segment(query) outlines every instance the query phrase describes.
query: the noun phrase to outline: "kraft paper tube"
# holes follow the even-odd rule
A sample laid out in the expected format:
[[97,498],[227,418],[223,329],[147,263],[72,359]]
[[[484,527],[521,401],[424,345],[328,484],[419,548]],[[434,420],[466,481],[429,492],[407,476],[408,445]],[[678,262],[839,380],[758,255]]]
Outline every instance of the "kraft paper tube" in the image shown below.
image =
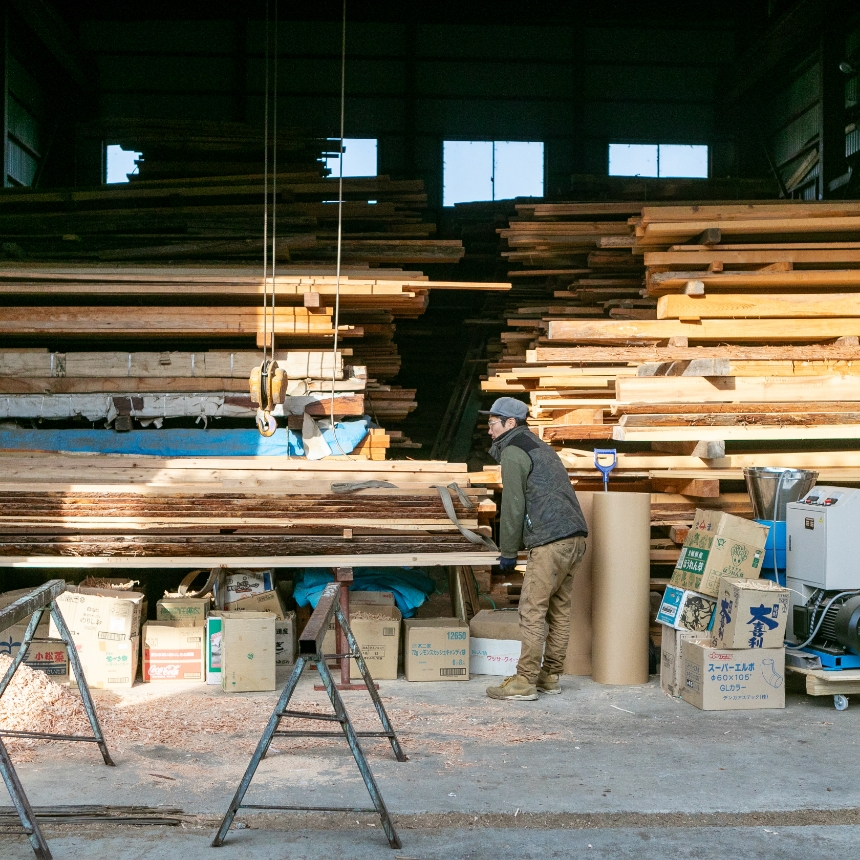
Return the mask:
[[645,684],[649,680],[648,664],[650,589],[650,494],[613,492],[594,493],[590,539],[593,544],[592,577],[592,678],[599,683],[622,685]]
[[[586,542],[586,552],[575,574],[571,612],[570,637],[564,665],[564,674],[579,676],[590,676],[592,671],[592,554],[593,539],[590,535]],[[593,497],[599,493],[588,491],[576,493],[589,530],[589,534],[593,536]]]

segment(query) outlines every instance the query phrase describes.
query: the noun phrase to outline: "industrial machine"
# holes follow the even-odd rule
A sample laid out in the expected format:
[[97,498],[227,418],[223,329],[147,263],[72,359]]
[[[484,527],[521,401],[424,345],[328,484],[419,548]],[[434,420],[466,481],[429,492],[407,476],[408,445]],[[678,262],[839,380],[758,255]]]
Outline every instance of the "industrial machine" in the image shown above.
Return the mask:
[[834,670],[860,667],[860,489],[830,486],[816,486],[797,501],[788,504],[786,510],[787,558],[786,585],[790,590],[791,609],[788,620],[787,639],[796,643],[804,654],[817,659],[821,668]]

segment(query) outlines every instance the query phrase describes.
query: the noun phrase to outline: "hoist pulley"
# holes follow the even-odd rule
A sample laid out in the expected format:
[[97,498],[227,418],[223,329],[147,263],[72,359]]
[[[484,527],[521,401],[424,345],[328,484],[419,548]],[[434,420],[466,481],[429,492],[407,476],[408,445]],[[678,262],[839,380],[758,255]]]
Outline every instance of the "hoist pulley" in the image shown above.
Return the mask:
[[274,359],[265,359],[260,366],[254,368],[249,378],[249,386],[251,401],[257,406],[256,421],[259,432],[266,437],[272,436],[277,428],[277,422],[271,413],[276,405],[284,402],[285,394],[285,374]]

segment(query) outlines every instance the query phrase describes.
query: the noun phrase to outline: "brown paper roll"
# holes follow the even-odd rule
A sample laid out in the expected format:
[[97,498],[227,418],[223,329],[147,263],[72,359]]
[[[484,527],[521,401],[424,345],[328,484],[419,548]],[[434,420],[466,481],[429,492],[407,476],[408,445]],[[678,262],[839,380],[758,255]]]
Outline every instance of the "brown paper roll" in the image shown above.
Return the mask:
[[595,681],[605,684],[630,685],[648,683],[648,650],[650,566],[650,494],[607,492],[594,494],[593,502],[591,542],[593,547],[592,574],[592,676]]
[[[587,549],[574,578],[571,614],[570,637],[564,667],[564,673],[577,676],[590,676],[592,669],[592,551],[593,540],[591,536],[586,541]],[[576,493],[590,533],[593,534],[592,498],[599,493],[587,491]]]

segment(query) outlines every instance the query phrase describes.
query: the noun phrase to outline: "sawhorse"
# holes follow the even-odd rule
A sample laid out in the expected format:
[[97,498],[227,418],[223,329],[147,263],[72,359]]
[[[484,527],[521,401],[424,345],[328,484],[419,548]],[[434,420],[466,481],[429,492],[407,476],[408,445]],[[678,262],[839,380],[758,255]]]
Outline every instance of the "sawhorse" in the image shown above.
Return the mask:
[[[326,587],[309,621],[299,639],[299,654],[294,668],[284,688],[231,803],[212,842],[213,847],[221,846],[239,809],[326,812],[344,811],[353,812],[377,812],[390,845],[394,849],[402,847],[386,806],[359,742],[359,737],[383,737],[388,739],[397,760],[401,762],[407,761],[340,603],[340,584],[334,581]],[[373,808],[244,804],[243,800],[258,767],[268,750],[275,736],[290,737],[342,737],[346,738],[373,803]],[[382,724],[383,731],[356,731],[354,727],[326,662],[326,656],[322,652],[322,644],[332,618],[336,618],[348,646],[348,652],[339,654],[346,663],[350,657],[355,659]],[[316,666],[333,707],[333,715],[288,710],[288,705],[307,662]],[[277,728],[283,717],[340,723],[340,731],[282,731]]]
[[65,591],[66,583],[62,580],[51,580],[0,611],[0,632],[30,616],[30,621],[17,653],[0,683],[0,699],[23,660],[45,611],[48,610],[67,648],[70,662],[94,736],[62,735],[40,732],[0,730],[0,772],[9,791],[13,803],[36,856],[40,860],[51,860],[52,856],[2,738],[13,737],[96,743],[107,766],[114,766],[102,733],[93,702],[72,637],[54,600]]

